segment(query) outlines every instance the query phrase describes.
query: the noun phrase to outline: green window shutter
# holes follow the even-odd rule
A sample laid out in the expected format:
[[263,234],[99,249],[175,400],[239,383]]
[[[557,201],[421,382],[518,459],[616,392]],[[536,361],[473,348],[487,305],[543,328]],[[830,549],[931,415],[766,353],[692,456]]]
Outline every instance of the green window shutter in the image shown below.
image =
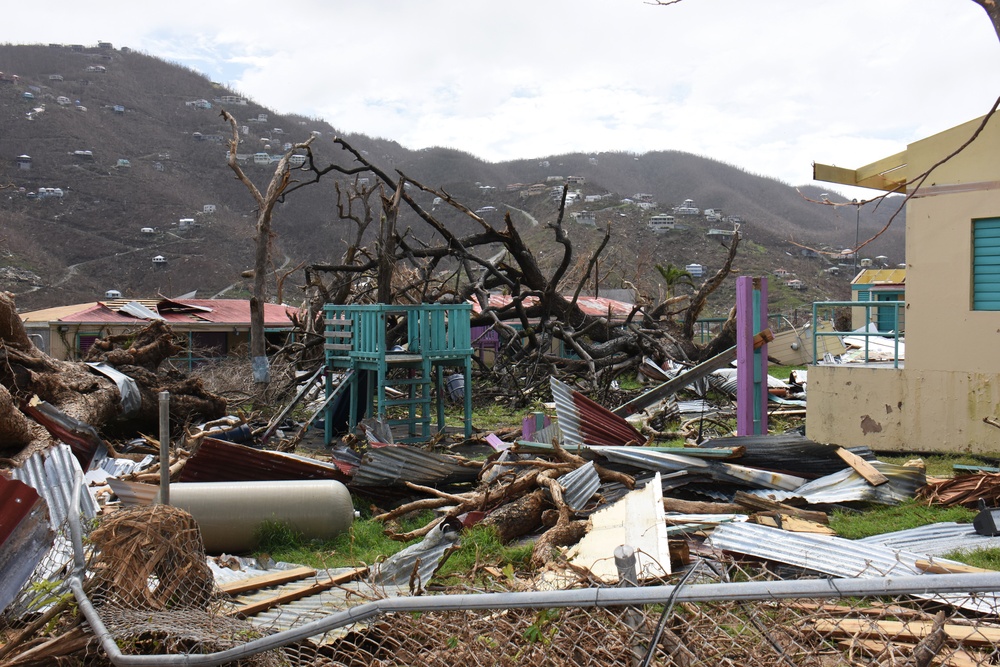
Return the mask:
[[972,278],[973,310],[1000,310],[1000,218],[973,220],[973,274]]

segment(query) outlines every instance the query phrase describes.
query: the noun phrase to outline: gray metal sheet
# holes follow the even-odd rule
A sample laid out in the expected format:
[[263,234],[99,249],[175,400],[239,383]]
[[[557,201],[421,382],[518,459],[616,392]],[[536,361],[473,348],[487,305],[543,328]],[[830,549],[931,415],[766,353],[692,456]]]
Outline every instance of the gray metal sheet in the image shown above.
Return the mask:
[[589,461],[584,465],[556,479],[563,488],[563,499],[572,511],[577,512],[585,508],[587,504],[600,487],[600,479],[593,461]]
[[[893,576],[921,575],[924,571],[916,565],[917,560],[927,559],[927,555],[893,549],[868,542],[854,541],[832,536],[792,532],[755,524],[743,523],[719,525],[709,537],[709,544],[714,548],[778,562],[833,576],[867,578]],[[976,611],[994,613],[1000,610],[1000,601],[995,594],[981,594],[974,598],[963,596],[919,596]]]
[[876,535],[858,541],[885,546],[894,549],[907,550],[935,556],[939,556],[956,551],[969,551],[988,548],[1000,548],[1000,536],[985,536],[977,534],[972,524],[963,524],[952,522],[942,522],[911,529]]
[[[83,473],[80,465],[69,446],[64,444],[58,444],[34,454],[19,467],[12,471],[12,477],[34,488],[44,499],[49,509],[50,519],[53,528],[57,528],[65,522],[72,499],[75,476]],[[96,500],[88,487],[81,484],[80,499],[80,511],[86,518],[94,518],[99,510]]]
[[471,481],[477,479],[481,466],[469,467],[461,465],[456,458],[401,445],[371,448],[363,457],[361,465],[354,472],[352,484],[358,486],[381,486],[406,482],[421,484],[429,484],[442,482]]
[[914,497],[916,490],[926,483],[925,471],[921,468],[897,465],[874,461],[869,463],[890,480],[875,487],[869,483],[858,473],[850,468],[816,479],[794,490],[795,496],[800,497],[812,504],[820,504],[862,501],[893,505]]
[[461,526],[459,522],[445,519],[431,529],[422,541],[406,548],[383,561],[372,566],[369,580],[374,586],[381,587],[388,586],[408,589],[412,581],[415,593],[424,590],[434,575],[451,552],[458,548]]

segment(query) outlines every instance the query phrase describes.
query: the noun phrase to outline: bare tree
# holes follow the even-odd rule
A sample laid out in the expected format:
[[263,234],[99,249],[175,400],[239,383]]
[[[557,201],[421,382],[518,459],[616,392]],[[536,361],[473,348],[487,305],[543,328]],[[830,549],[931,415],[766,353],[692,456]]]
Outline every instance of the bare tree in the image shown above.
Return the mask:
[[291,183],[289,159],[297,150],[307,150],[314,137],[295,145],[282,156],[279,161],[265,193],[261,193],[240,167],[237,157],[239,142],[239,128],[235,118],[223,109],[220,114],[232,127],[228,163],[238,179],[247,187],[258,206],[255,230],[255,252],[252,294],[250,301],[251,332],[250,348],[255,383],[266,384],[270,381],[264,330],[264,306],[266,302],[266,279],[272,237],[271,226],[273,210]]

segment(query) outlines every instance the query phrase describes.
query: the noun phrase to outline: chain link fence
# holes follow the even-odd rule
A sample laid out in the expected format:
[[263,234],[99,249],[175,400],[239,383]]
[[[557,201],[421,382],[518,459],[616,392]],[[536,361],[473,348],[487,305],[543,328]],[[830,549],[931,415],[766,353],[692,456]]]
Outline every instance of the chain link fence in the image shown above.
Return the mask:
[[[268,604],[236,586],[221,591],[206,561],[197,527],[187,514],[166,505],[115,511],[87,534],[78,533],[75,565],[71,549],[50,557],[47,577],[32,582],[25,590],[52,588],[44,599],[25,596],[7,617],[0,639],[0,667],[23,667],[60,664],[317,666],[462,665],[606,666],[669,665],[696,666],[913,665],[1000,665],[1000,620],[994,591],[1000,590],[999,574],[975,574],[823,579],[807,573],[724,557],[700,559],[656,586],[586,588],[552,591],[524,590],[527,581],[508,575],[477,579],[466,586],[423,596],[396,596],[361,582],[344,582],[323,572],[308,580],[273,585],[263,594]],[[68,589],[40,581],[69,581]]]

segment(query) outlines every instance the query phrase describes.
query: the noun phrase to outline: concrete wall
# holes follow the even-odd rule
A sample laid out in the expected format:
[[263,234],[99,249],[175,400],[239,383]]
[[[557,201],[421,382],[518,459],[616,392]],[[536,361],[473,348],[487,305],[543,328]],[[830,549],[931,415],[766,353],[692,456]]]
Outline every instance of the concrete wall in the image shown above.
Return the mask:
[[991,373],[936,371],[848,366],[815,366],[809,368],[807,434],[810,439],[847,446],[866,445],[877,451],[925,452],[958,452],[995,456],[1000,446],[1000,429],[983,422],[984,417],[995,417],[1000,395],[1000,377]]
[[[1000,430],[983,422],[984,417],[1000,417],[1000,311],[972,311],[972,226],[974,219],[1000,217],[1000,162],[995,158],[1000,147],[1000,120],[994,119],[974,143],[937,169],[907,206],[906,251],[906,357],[903,369],[819,366],[809,368],[807,432],[811,439],[845,445],[867,445],[876,450],[962,452],[995,455],[1000,448]],[[914,179],[970,138],[980,123],[978,119],[908,146],[905,156],[905,176]]]

